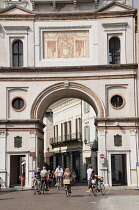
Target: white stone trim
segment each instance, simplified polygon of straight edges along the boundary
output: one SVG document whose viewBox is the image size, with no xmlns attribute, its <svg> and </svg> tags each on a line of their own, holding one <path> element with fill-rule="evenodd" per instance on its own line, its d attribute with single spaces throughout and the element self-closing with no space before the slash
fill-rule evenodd
<svg viewBox="0 0 139 210">
<path fill-rule="evenodd" d="M 8 61 L 8 65 L 6 66 L 11 67 L 13 65 L 12 60 L 12 46 L 13 42 L 17 40 L 21 40 L 23 43 L 23 66 L 28 66 L 28 47 L 27 49 L 28 43 L 28 31 L 29 27 L 27 26 L 4 26 L 4 28 L 6 32 L 6 41 L 7 47 Z"/>
<path fill-rule="evenodd" d="M 9 188 L 10 186 L 10 156 L 13 155 L 11 156 L 16 155 L 24 155 L 26 159 L 26 178 L 25 176 L 26 182 L 25 180 L 26 185 L 24 186 L 28 187 L 29 185 L 28 186 L 29 180 L 29 175 L 28 177 L 29 173 L 29 151 L 25 151 L 21 152 L 7 152 L 7 176 L 5 182 L 6 180 L 7 186 L 5 186 Z"/>
<path fill-rule="evenodd" d="M 48 66 L 69 66 L 70 63 L 70 66 L 86 65 L 90 65 L 92 64 L 96 65 L 98 62 L 98 57 L 96 56 L 98 51 L 98 38 L 96 35 L 95 31 L 97 30 L 98 24 L 96 21 L 90 21 L 88 24 L 88 21 L 84 21 L 84 25 L 81 21 L 69 21 L 71 22 L 65 21 L 61 22 L 41 23 L 35 23 L 35 66 L 44 67 L 47 65 Z M 45 31 L 49 31 L 53 32 L 58 31 L 76 31 L 88 30 L 89 32 L 89 57 L 87 58 L 63 58 L 47 59 L 43 59 L 43 40 L 42 33 Z"/>
<path fill-rule="evenodd" d="M 109 42 L 110 38 L 117 36 L 120 40 L 120 64 L 125 64 L 127 63 L 126 52 L 126 26 L 129 24 L 126 22 L 123 22 L 119 23 L 110 23 L 102 24 L 102 25 L 104 28 L 104 38 L 105 36 L 104 41 L 105 44 L 104 49 L 104 53 L 105 57 L 104 60 L 104 64 L 109 64 Z"/>
</svg>

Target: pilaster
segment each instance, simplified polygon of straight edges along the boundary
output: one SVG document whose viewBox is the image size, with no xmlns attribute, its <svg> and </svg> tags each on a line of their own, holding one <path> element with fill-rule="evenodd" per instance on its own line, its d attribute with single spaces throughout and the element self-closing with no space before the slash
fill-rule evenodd
<svg viewBox="0 0 139 210">
<path fill-rule="evenodd" d="M 0 178 L 1 186 L 4 187 L 6 186 L 6 152 L 7 148 L 6 150 L 7 144 L 7 132 L 0 132 Z"/>
</svg>

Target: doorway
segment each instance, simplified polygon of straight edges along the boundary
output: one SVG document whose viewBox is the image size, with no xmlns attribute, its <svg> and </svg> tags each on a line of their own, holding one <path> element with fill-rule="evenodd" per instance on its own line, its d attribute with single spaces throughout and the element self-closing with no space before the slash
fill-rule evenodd
<svg viewBox="0 0 139 210">
<path fill-rule="evenodd" d="M 126 160 L 126 154 L 112 154 L 111 157 L 111 163 L 112 179 L 112 186 L 119 185 L 119 186 L 122 185 L 127 185 L 127 175 Z"/>
<path fill-rule="evenodd" d="M 80 179 L 80 153 L 78 152 L 73 152 L 73 169 L 75 170 L 76 174 L 77 178 L 76 176 L 78 182 Z"/>
<path fill-rule="evenodd" d="M 19 176 L 21 176 L 21 174 L 24 174 L 25 177 L 26 166 L 25 161 L 26 163 L 26 159 L 25 155 L 11 155 L 10 158 L 10 186 L 20 185 L 20 181 Z"/>
</svg>

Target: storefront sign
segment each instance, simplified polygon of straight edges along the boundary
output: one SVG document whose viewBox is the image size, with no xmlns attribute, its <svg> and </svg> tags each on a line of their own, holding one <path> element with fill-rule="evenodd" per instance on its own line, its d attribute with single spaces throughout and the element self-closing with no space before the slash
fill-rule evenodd
<svg viewBox="0 0 139 210">
<path fill-rule="evenodd" d="M 30 152 L 30 156 L 35 157 L 36 157 L 36 152 Z"/>
</svg>

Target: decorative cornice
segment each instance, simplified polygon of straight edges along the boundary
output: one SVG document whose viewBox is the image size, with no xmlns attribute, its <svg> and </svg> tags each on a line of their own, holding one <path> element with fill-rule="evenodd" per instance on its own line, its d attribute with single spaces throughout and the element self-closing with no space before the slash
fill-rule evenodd
<svg viewBox="0 0 139 210">
<path fill-rule="evenodd" d="M 139 127 L 137 126 L 97 126 L 97 130 L 108 130 L 106 131 L 111 130 L 130 130 L 133 129 L 131 130 L 136 129 Z"/>
<path fill-rule="evenodd" d="M 38 81 L 63 81 L 67 80 L 71 81 L 82 80 L 98 80 L 115 79 L 121 79 L 134 78 L 137 76 L 134 74 L 128 74 L 126 75 L 123 74 L 119 75 L 109 75 L 93 76 L 78 76 L 74 77 L 76 76 L 70 77 L 32 77 L 28 78 L 24 77 L 14 77 L 8 78 L 10 77 L 0 78 L 0 82 L 5 82 L 9 81 L 12 82 L 18 81 L 16 82 L 21 81 L 29 81 L 33 82 Z"/>
<path fill-rule="evenodd" d="M 36 133 L 37 132 L 43 135 L 44 133 L 42 129 L 36 128 L 21 128 L 16 127 L 12 128 L 7 128 L 3 129 L 5 128 L 0 128 L 0 135 L 6 135 L 7 132 L 29 132 L 32 133 L 30 132 Z"/>
<path fill-rule="evenodd" d="M 97 123 L 102 122 L 139 122 L 139 117 L 117 117 L 119 118 L 116 117 L 114 118 L 95 118 L 95 125 L 97 125 Z"/>
<path fill-rule="evenodd" d="M 117 64 L 101 65 L 97 65 L 79 66 L 69 66 L 51 67 L 16 67 L 18 68 L 12 67 L 0 67 L 0 73 L 3 72 L 9 73 L 14 72 L 47 72 L 75 72 L 92 71 L 107 71 L 116 70 L 114 71 L 123 70 L 129 70 L 133 69 L 137 70 L 138 66 L 137 62 L 132 64 Z M 67 60 L 68 62 L 68 59 Z"/>
<path fill-rule="evenodd" d="M 39 120 L 35 119 L 25 120 L 12 120 L 8 119 L 10 120 L 0 120 L 0 125 L 6 124 L 6 125 L 10 124 L 8 125 L 12 124 L 16 125 L 14 124 L 18 125 L 16 124 L 23 124 L 21 125 L 29 124 L 27 125 L 31 124 L 33 125 L 37 124 L 41 127 L 44 128 L 45 127 L 45 123 L 44 125 L 43 122 Z M 31 128 L 30 128 L 28 129 L 33 129 Z"/>
<path fill-rule="evenodd" d="M 3 26 L 6 31 L 26 31 L 31 27 L 28 26 Z"/>
<path fill-rule="evenodd" d="M 83 12 L 73 13 L 50 13 L 26 14 L 6 14 L 1 13 L 0 16 L 0 20 L 25 20 L 33 20 L 36 22 L 44 20 L 50 21 L 59 20 L 93 20 L 103 18 L 110 18 L 127 17 L 134 17 L 137 12 L 138 11 L 114 11 L 110 12 L 88 12 L 90 13 L 86 12 L 82 13 Z"/>
</svg>

